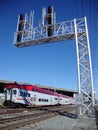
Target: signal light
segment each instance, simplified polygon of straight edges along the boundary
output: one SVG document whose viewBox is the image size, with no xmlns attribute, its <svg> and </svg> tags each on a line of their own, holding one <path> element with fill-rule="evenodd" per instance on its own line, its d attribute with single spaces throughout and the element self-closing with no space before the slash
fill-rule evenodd
<svg viewBox="0 0 98 130">
<path fill-rule="evenodd" d="M 18 28 L 18 32 L 19 32 L 17 35 L 17 42 L 21 42 L 22 34 L 21 30 L 22 32 L 24 25 L 23 23 L 24 17 L 23 13 L 22 15 L 21 13 L 19 16 Z"/>
<path fill-rule="evenodd" d="M 50 25 L 52 24 L 52 9 L 49 5 L 48 10 L 48 25 Z M 51 26 L 49 26 L 48 29 L 48 36 L 52 36 L 52 30 Z"/>
</svg>

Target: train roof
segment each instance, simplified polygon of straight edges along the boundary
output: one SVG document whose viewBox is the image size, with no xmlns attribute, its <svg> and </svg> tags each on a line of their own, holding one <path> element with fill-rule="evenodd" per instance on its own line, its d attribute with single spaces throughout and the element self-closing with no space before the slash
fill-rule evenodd
<svg viewBox="0 0 98 130">
<path fill-rule="evenodd" d="M 5 83 L 5 88 L 14 88 L 23 89 L 28 91 L 32 91 L 42 93 L 52 95 L 57 96 L 59 95 L 55 92 L 41 88 L 38 87 L 34 85 L 25 85 L 14 83 L 16 84 L 10 83 L 6 84 Z"/>
<path fill-rule="evenodd" d="M 36 86 L 40 88 L 43 88 L 49 90 L 55 91 L 60 94 L 64 94 L 69 96 L 73 96 L 73 94 L 78 92 L 79 91 L 67 89 L 63 88 L 59 88 L 51 86 L 47 86 L 38 84 L 34 84 L 23 82 L 19 82 L 7 80 L 0 80 L 0 85 L 1 83 L 0 87 L 5 84 L 11 84 L 9 83 L 13 84 L 26 85 L 32 85 Z"/>
<path fill-rule="evenodd" d="M 50 86 L 38 85 L 37 84 L 38 87 L 47 89 L 56 90 L 60 90 L 58 91 L 62 90 L 60 91 L 66 91 L 76 93 L 78 92 L 76 90 L 72 90 L 63 88 L 59 88 L 55 86 L 56 87 Z"/>
</svg>

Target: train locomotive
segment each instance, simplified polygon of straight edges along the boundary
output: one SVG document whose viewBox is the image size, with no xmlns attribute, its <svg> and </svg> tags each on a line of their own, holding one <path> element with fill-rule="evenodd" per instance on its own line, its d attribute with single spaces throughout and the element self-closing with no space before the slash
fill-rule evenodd
<svg viewBox="0 0 98 130">
<path fill-rule="evenodd" d="M 9 84 L 11 83 L 7 84 L 6 83 L 4 91 L 5 97 L 4 105 L 7 106 L 12 107 L 16 107 L 31 106 L 42 106 L 55 105 L 62 104 L 60 105 L 69 104 L 74 104 L 74 99 L 71 97 L 65 95 L 59 94 L 55 92 L 49 90 L 43 89 L 33 85 L 27 85 L 13 84 Z"/>
</svg>

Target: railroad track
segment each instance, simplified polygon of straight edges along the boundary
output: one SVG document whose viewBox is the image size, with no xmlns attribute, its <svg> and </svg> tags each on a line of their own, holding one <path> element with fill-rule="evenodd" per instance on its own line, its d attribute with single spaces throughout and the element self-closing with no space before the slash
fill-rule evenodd
<svg viewBox="0 0 98 130">
<path fill-rule="evenodd" d="M 21 126 L 26 126 L 32 124 L 34 124 L 40 121 L 41 121 L 57 116 L 59 114 L 63 114 L 67 113 L 66 114 L 73 110 L 74 109 L 76 108 L 71 106 L 66 107 L 68 106 L 64 107 L 66 106 L 62 106 L 58 107 L 47 107 L 42 109 L 41 107 L 42 110 L 36 110 L 36 113 L 34 113 L 34 112 L 30 114 L 20 115 L 12 117 L 9 116 L 9 118 L 6 118 L 0 119 L 0 130 L 12 130 L 16 128 L 23 127 Z"/>
<path fill-rule="evenodd" d="M 24 111 L 26 109 L 20 109 L 22 108 L 16 109 L 9 109 L 5 108 L 7 109 L 0 109 L 0 115 L 6 114 L 19 113 Z"/>
<path fill-rule="evenodd" d="M 30 112 L 31 110 L 31 112 L 36 110 L 40 110 L 41 107 L 38 107 L 34 106 L 36 107 L 33 107 L 29 108 L 31 107 L 25 108 L 1 108 L 0 111 L 0 115 L 9 114 L 21 113 L 25 111 L 26 111 Z"/>
<path fill-rule="evenodd" d="M 20 127 L 31 124 L 32 122 L 32 124 L 37 122 L 45 120 L 53 117 L 57 115 L 56 113 L 52 113 L 51 111 L 51 113 L 46 111 L 47 112 L 43 111 L 40 113 L 39 113 L 27 115 L 16 117 L 4 119 L 0 120 L 0 130 L 10 130 Z"/>
<path fill-rule="evenodd" d="M 10 108 L 1 108 L 0 111 L 0 115 L 9 114 L 21 113 L 25 111 L 31 112 L 35 110 L 44 110 L 51 109 L 55 109 L 59 106 L 46 106 L 41 107 L 33 106 L 34 107 L 21 108 L 14 108 L 16 109 L 12 108 L 14 109 Z M 60 106 L 58 107 L 60 108 L 65 106 Z M 64 107 L 68 107 L 68 105 L 64 105 L 66 106 Z"/>
</svg>

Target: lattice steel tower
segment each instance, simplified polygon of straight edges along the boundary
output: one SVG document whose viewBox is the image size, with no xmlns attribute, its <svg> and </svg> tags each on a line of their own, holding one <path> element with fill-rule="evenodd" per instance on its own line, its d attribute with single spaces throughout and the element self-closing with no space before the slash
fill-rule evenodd
<svg viewBox="0 0 98 130">
<path fill-rule="evenodd" d="M 78 91 L 81 96 L 82 94 L 83 101 L 81 105 L 80 106 L 80 115 L 84 115 L 86 113 L 91 112 L 92 114 L 92 109 L 94 105 L 94 98 L 93 83 L 92 68 L 91 57 L 89 40 L 88 33 L 87 22 L 86 17 L 80 19 L 76 19 L 68 21 L 64 21 L 59 23 L 56 23 L 56 14 L 53 9 L 53 7 L 48 7 L 48 9 L 44 8 L 42 10 L 42 19 L 38 27 L 34 27 L 34 11 L 31 11 L 29 17 L 26 13 L 25 15 L 21 14 L 20 14 L 18 18 L 17 29 L 14 35 L 14 45 L 16 45 L 18 47 L 24 47 L 43 44 L 54 42 L 57 41 L 73 39 L 77 40 L 76 41 L 76 50 L 77 56 L 78 84 Z"/>
</svg>

